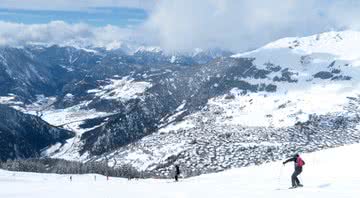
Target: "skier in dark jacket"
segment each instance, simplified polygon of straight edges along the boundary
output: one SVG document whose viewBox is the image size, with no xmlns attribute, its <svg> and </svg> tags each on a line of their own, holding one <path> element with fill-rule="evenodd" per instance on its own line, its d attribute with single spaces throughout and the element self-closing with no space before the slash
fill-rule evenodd
<svg viewBox="0 0 360 198">
<path fill-rule="evenodd" d="M 178 179 L 178 178 L 181 172 L 180 171 L 179 165 L 175 165 L 175 180 L 177 183 Z"/>
<path fill-rule="evenodd" d="M 295 169 L 291 177 L 292 186 L 291 188 L 301 187 L 304 185 L 302 185 L 297 177 L 297 176 L 301 174 L 302 170 L 302 166 L 306 164 L 305 163 L 298 154 L 297 154 L 282 163 L 284 165 L 289 162 L 293 161 L 295 166 Z"/>
</svg>

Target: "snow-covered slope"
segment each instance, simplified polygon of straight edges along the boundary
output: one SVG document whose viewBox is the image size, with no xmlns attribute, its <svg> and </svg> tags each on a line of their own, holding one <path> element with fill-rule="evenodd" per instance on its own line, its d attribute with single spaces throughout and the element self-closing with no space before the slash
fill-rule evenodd
<svg viewBox="0 0 360 198">
<path fill-rule="evenodd" d="M 326 150 L 310 154 L 303 155 L 306 164 L 300 178 L 305 187 L 289 190 L 290 182 L 290 176 L 293 170 L 293 165 L 289 164 L 283 167 L 280 161 L 261 165 L 229 170 L 221 173 L 203 175 L 198 177 L 182 180 L 176 183 L 171 180 L 159 180 L 151 179 L 131 181 L 125 179 L 111 178 L 108 182 L 104 176 L 97 175 L 96 182 L 93 175 L 73 175 L 73 181 L 69 182 L 69 175 L 41 174 L 0 171 L 0 197 L 5 198 L 19 197 L 36 198 L 50 197 L 57 198 L 67 197 L 72 198 L 85 197 L 90 198 L 109 197 L 148 197 L 165 198 L 172 197 L 185 198 L 212 197 L 216 198 L 221 197 L 231 198 L 246 197 L 256 198 L 271 197 L 281 198 L 294 197 L 321 198 L 333 198 L 343 197 L 356 198 L 360 193 L 359 185 L 360 185 L 358 166 L 360 159 L 356 157 L 360 151 L 360 145 L 345 146 L 340 148 Z"/>
<path fill-rule="evenodd" d="M 110 83 L 97 89 L 88 90 L 87 92 L 90 93 L 94 93 L 96 97 L 109 100 L 118 100 L 127 101 L 135 98 L 140 94 L 144 93 L 147 89 L 151 87 L 151 84 L 147 82 L 133 82 L 133 79 L 128 79 L 125 77 L 121 79 L 110 79 Z"/>
<path fill-rule="evenodd" d="M 309 114 L 321 114 L 342 112 L 344 107 L 348 102 L 348 97 L 357 97 L 360 84 L 360 33 L 355 31 L 345 31 L 341 32 L 329 32 L 302 38 L 287 38 L 276 41 L 254 51 L 232 56 L 237 58 L 244 57 L 254 58 L 254 63 L 257 68 L 272 70 L 274 71 L 265 80 L 272 81 L 278 87 L 275 93 L 266 95 L 257 93 L 238 98 L 237 102 L 244 104 L 245 107 L 237 107 L 231 102 L 227 104 L 232 111 L 226 113 L 234 118 L 229 121 L 251 125 L 276 126 L 290 126 L 299 121 L 306 121 Z M 220 98 L 212 100 L 215 105 L 224 101 Z M 256 79 L 248 79 L 252 82 Z"/>
</svg>

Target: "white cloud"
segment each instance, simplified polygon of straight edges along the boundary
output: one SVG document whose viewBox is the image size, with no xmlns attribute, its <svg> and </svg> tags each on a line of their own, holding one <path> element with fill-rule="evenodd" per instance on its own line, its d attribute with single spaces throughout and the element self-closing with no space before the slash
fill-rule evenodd
<svg viewBox="0 0 360 198">
<path fill-rule="evenodd" d="M 160 44 L 168 50 L 186 50 L 196 47 L 204 48 L 213 47 L 220 47 L 238 51 L 246 50 L 260 46 L 266 43 L 279 38 L 289 36 L 302 36 L 335 29 L 348 28 L 360 28 L 360 4 L 358 1 L 348 0 L 339 1 L 331 0 L 273 0 L 269 1 L 257 0 L 176 0 L 169 1 L 163 0 L 158 3 L 146 25 L 147 29 L 155 35 Z"/>
<path fill-rule="evenodd" d="M 53 21 L 47 24 L 35 24 L 31 25 L 14 23 L 0 21 L 0 45 L 20 46 L 26 44 L 46 44 L 73 45 L 81 47 L 91 46 L 111 48 L 118 47 L 122 44 L 122 42 L 130 39 L 134 34 L 133 30 L 118 27 L 109 25 L 104 27 L 95 27 L 84 24 L 69 24 L 62 21 Z"/>
</svg>

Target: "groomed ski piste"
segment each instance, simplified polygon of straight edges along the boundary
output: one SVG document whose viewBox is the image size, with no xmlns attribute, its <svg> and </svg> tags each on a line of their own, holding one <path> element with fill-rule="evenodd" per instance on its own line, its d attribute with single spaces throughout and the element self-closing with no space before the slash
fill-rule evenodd
<svg viewBox="0 0 360 198">
<path fill-rule="evenodd" d="M 358 155 L 360 151 L 360 144 L 356 144 L 330 149 L 308 154 L 303 154 L 302 157 L 306 163 L 304 170 L 300 178 L 305 187 L 294 189 L 288 189 L 290 186 L 290 177 L 294 167 L 290 163 L 285 166 L 280 162 L 273 162 L 261 165 L 235 169 L 213 174 L 203 175 L 187 179 L 183 179 L 176 183 L 172 180 L 149 179 L 131 180 L 116 178 L 111 178 L 107 181 L 106 177 L 99 175 L 92 175 L 72 175 L 72 182 L 69 175 L 44 174 L 12 172 L 0 170 L 0 198 L 7 198 L 21 197 L 28 198 L 65 198 L 112 198 L 127 197 L 136 198 L 140 197 L 155 198 L 183 198 L 198 197 L 217 198 L 222 197 L 226 198 L 233 197 L 255 198 L 266 197 L 286 198 L 291 197 L 321 198 L 340 197 L 358 197 L 360 193 L 360 173 L 359 169 L 360 159 Z"/>
</svg>

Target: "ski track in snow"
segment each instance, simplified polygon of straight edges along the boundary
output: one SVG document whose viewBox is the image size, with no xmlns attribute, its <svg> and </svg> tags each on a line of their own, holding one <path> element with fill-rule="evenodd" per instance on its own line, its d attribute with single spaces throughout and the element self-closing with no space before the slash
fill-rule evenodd
<svg viewBox="0 0 360 198">
<path fill-rule="evenodd" d="M 302 156 L 306 163 L 304 170 L 300 178 L 305 187 L 291 190 L 287 189 L 290 185 L 290 176 L 293 170 L 293 165 L 291 164 L 284 166 L 280 162 L 229 170 L 224 172 L 204 175 L 182 180 L 176 183 L 171 180 L 160 180 L 154 179 L 134 180 L 128 181 L 127 179 L 113 178 L 106 182 L 106 177 L 98 175 L 96 182 L 93 175 L 73 175 L 73 181 L 69 182 L 69 175 L 44 174 L 11 172 L 0 170 L 0 197 L 5 198 L 20 197 L 35 198 L 50 197 L 54 198 L 61 197 L 75 198 L 82 197 L 92 198 L 109 197 L 133 197 L 164 198 L 171 197 L 180 198 L 203 197 L 213 198 L 224 197 L 230 198 L 247 197 L 251 198 L 270 197 L 284 198 L 293 197 L 319 198 L 342 197 L 358 197 L 360 191 L 359 187 L 360 183 L 360 173 L 358 170 L 358 166 L 360 159 L 356 157 L 360 150 L 360 144 L 356 144 L 333 149 L 325 150 L 310 154 L 306 154 Z"/>
</svg>

